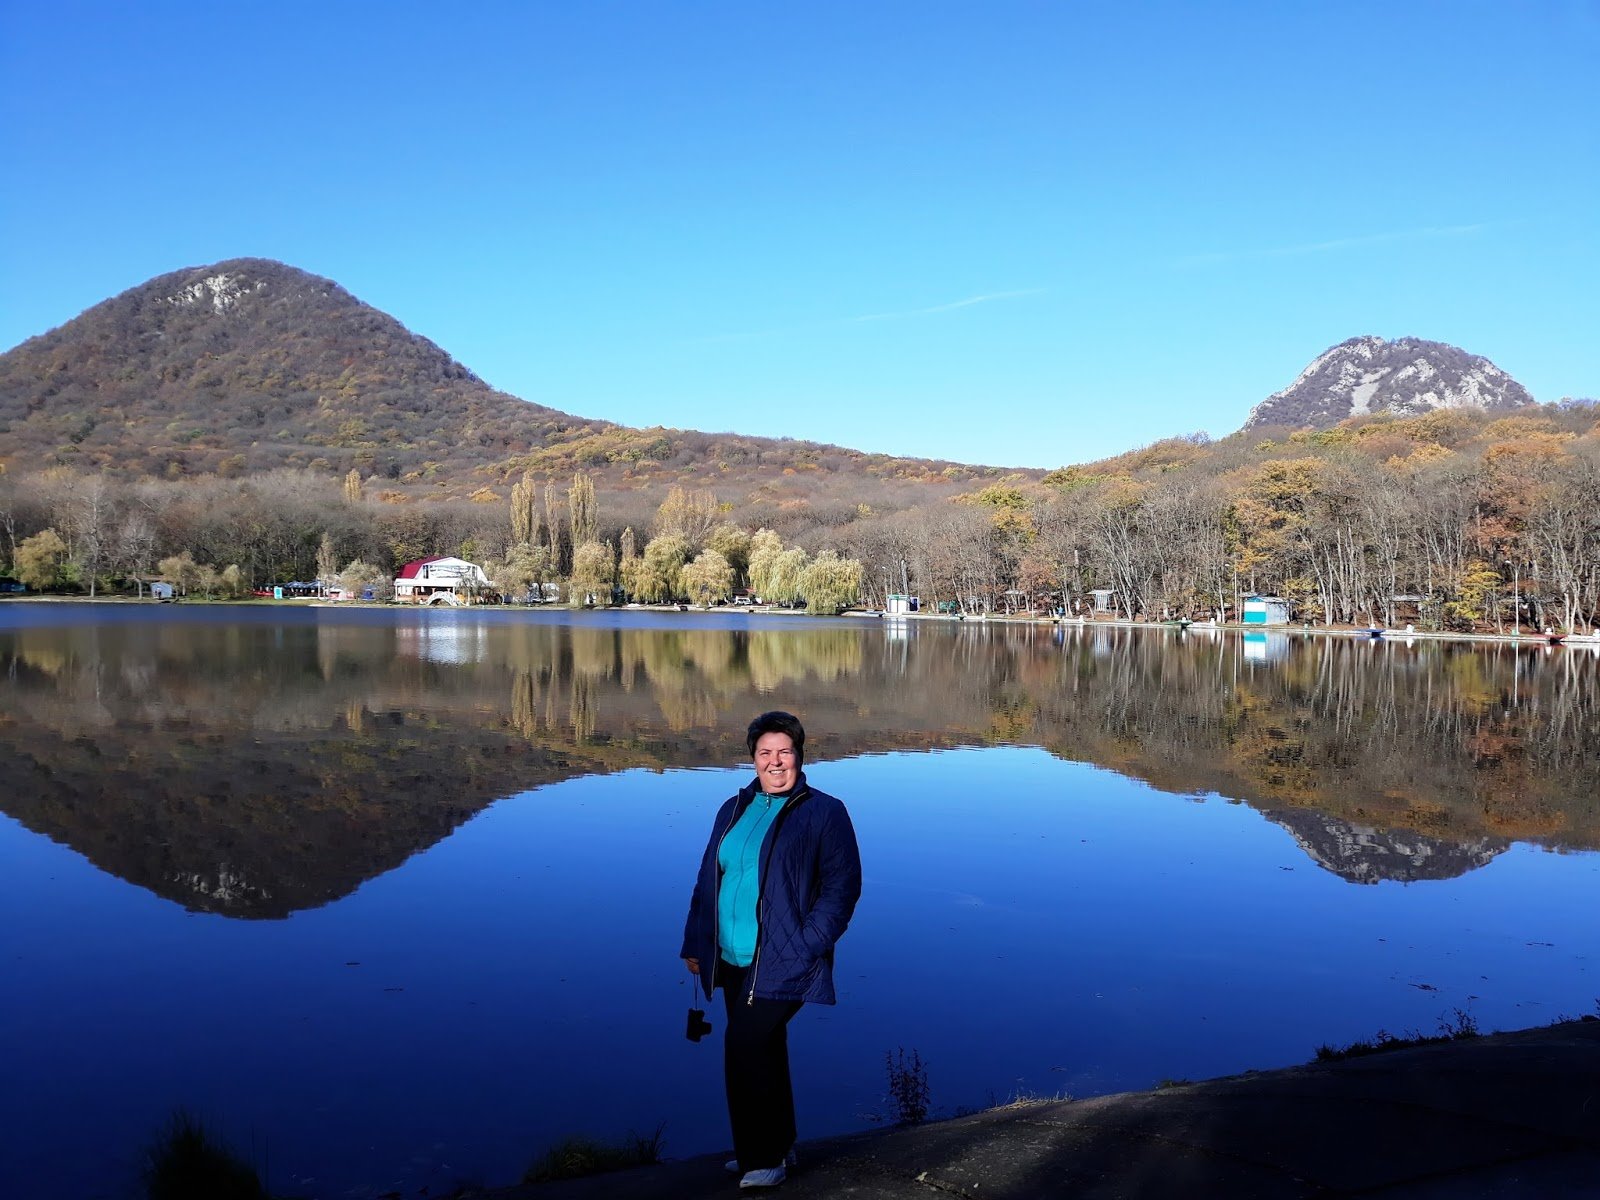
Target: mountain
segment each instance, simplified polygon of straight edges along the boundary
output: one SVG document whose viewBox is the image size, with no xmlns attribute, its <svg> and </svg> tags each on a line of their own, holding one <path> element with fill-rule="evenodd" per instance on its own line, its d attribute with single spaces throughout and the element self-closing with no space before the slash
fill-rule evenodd
<svg viewBox="0 0 1600 1200">
<path fill-rule="evenodd" d="M 1409 337 L 1391 341 L 1366 335 L 1340 343 L 1314 359 L 1290 386 L 1268 397 L 1252 410 L 1243 429 L 1271 426 L 1330 428 L 1348 417 L 1384 412 L 1406 417 L 1441 408 L 1514 409 L 1535 402 L 1524 387 L 1489 360 L 1446 344 Z"/>
<path fill-rule="evenodd" d="M 1359 825 L 1328 814 L 1305 810 L 1266 810 L 1264 815 L 1287 830 L 1312 862 L 1351 883 L 1372 884 L 1387 880 L 1407 882 L 1456 878 L 1483 867 L 1511 845 L 1503 838 L 1484 836 L 1461 842 L 1445 841 L 1408 829 L 1380 829 Z"/>
<path fill-rule="evenodd" d="M 436 345 L 328 280 L 271 260 L 243 258 L 164 274 L 91 308 L 73 320 L 0 355 L 0 464 L 69 465 L 135 477 L 238 476 L 281 468 L 307 468 L 342 476 L 352 468 L 379 485 L 434 497 L 467 496 L 532 471 L 558 480 L 587 469 L 602 489 L 660 491 L 677 482 L 725 489 L 773 485 L 772 504 L 807 499 L 836 474 L 850 479 L 862 502 L 904 508 L 920 483 L 943 492 L 993 471 L 945 462 L 870 455 L 809 442 L 655 428 L 639 429 L 578 417 L 495 390 Z"/>
</svg>

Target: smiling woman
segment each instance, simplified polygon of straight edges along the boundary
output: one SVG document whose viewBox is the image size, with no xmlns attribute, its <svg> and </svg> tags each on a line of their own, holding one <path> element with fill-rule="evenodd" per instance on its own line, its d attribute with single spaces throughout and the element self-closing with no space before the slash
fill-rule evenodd
<svg viewBox="0 0 1600 1200">
<path fill-rule="evenodd" d="M 722 805 L 703 856 L 686 923 L 682 953 L 687 967 L 709 994 L 722 988 L 727 1022 L 724 1049 L 726 1096 L 736 1156 L 728 1166 L 741 1176 L 741 1188 L 781 1184 L 797 1136 L 786 1027 L 805 1002 L 833 1004 L 833 948 L 847 927 L 861 891 L 861 867 L 853 828 L 841 801 L 807 785 L 802 767 L 806 731 L 799 720 L 787 712 L 771 711 L 754 718 L 746 732 L 757 778 Z"/>
</svg>

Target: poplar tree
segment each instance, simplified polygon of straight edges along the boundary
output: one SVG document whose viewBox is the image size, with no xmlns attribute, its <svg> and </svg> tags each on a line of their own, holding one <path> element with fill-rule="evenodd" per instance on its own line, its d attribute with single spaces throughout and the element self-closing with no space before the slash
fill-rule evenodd
<svg viewBox="0 0 1600 1200">
<path fill-rule="evenodd" d="M 513 544 L 532 546 L 537 540 L 539 522 L 536 493 L 532 472 L 528 470 L 519 483 L 514 484 L 511 489 L 510 510 Z"/>
<path fill-rule="evenodd" d="M 597 512 L 593 479 L 585 473 L 580 472 L 575 475 L 573 484 L 568 493 L 571 535 L 574 548 L 597 540 Z"/>
<path fill-rule="evenodd" d="M 550 552 L 551 569 L 558 571 L 561 559 L 559 530 L 560 520 L 556 485 L 552 482 L 547 482 L 544 491 L 544 506 Z"/>
</svg>

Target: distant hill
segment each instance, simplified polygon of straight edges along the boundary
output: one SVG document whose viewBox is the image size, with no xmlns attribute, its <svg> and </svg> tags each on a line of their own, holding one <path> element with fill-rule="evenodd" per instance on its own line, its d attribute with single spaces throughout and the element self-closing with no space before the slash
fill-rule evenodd
<svg viewBox="0 0 1600 1200">
<path fill-rule="evenodd" d="M 1411 337 L 1388 341 L 1371 335 L 1341 342 L 1313 360 L 1290 386 L 1268 397 L 1252 410 L 1243 428 L 1270 426 L 1327 429 L 1350 417 L 1381 413 L 1410 417 L 1437 409 L 1473 408 L 1487 410 L 1515 409 L 1535 402 L 1524 387 L 1489 360 L 1446 344 Z"/>
<path fill-rule="evenodd" d="M 590 470 L 603 490 L 652 490 L 683 482 L 747 494 L 758 489 L 770 504 L 801 503 L 841 481 L 852 498 L 897 508 L 926 498 L 929 484 L 942 494 L 998 472 L 955 463 L 866 454 L 810 442 L 656 428 L 638 429 L 574 416 L 494 390 L 446 352 L 332 282 L 276 261 L 242 258 L 165 274 L 101 303 L 61 326 L 0 355 L 0 463 L 63 464 L 133 476 L 245 475 L 281 467 L 308 468 L 341 476 L 353 468 L 382 485 L 437 496 L 460 496 L 519 477 L 526 468 L 555 479 Z"/>
</svg>

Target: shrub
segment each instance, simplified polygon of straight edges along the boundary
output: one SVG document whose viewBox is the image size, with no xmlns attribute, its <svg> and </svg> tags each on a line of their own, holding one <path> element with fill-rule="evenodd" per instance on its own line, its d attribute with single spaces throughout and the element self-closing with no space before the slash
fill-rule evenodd
<svg viewBox="0 0 1600 1200">
<path fill-rule="evenodd" d="M 144 1179 L 146 1200 L 272 1200 L 254 1168 L 218 1139 L 192 1114 L 180 1109 L 146 1152 Z"/>
<path fill-rule="evenodd" d="M 632 1132 L 618 1142 L 610 1143 L 580 1135 L 568 1136 L 549 1148 L 532 1163 L 524 1174 L 522 1182 L 528 1184 L 578 1178 L 659 1163 L 665 1126 L 663 1122 L 649 1137 Z"/>
<path fill-rule="evenodd" d="M 902 1046 L 894 1055 L 886 1052 L 885 1059 L 888 1084 L 888 1098 L 893 1109 L 896 1123 L 902 1125 L 918 1124 L 926 1120 L 929 1111 L 930 1091 L 926 1067 L 917 1051 L 913 1050 L 908 1055 Z"/>
</svg>

